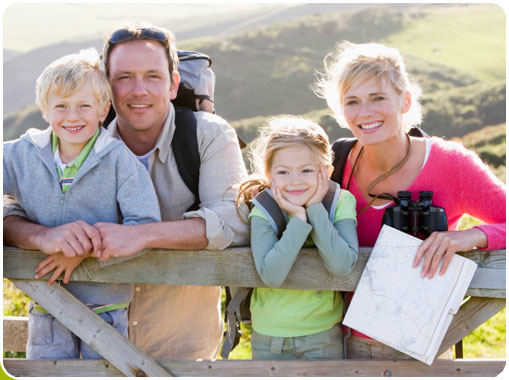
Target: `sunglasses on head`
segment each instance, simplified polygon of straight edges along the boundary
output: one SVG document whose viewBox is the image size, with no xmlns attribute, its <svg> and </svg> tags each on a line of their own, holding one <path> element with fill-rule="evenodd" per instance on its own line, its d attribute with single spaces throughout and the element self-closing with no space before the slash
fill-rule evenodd
<svg viewBox="0 0 509 380">
<path fill-rule="evenodd" d="M 112 34 L 109 40 L 110 43 L 113 44 L 134 39 L 139 39 L 142 37 L 158 41 L 165 42 L 169 39 L 164 32 L 154 28 L 143 28 L 135 30 L 130 30 L 124 28 L 116 31 Z"/>
</svg>

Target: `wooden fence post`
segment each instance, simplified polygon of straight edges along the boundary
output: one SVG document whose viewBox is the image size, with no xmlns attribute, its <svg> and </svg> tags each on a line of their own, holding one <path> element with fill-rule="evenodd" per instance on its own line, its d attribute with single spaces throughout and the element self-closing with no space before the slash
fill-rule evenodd
<svg viewBox="0 0 509 380">
<path fill-rule="evenodd" d="M 14 285 L 23 291 L 36 301 L 58 320 L 108 361 L 126 376 L 172 377 L 169 373 L 165 370 L 153 359 L 120 334 L 100 317 L 58 284 L 49 285 L 44 281 L 31 280 L 27 281 L 19 280 L 13 280 Z"/>
</svg>

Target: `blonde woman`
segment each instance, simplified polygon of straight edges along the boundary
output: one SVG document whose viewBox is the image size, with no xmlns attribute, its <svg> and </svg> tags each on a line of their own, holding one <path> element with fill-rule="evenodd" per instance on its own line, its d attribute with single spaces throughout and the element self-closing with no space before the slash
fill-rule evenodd
<svg viewBox="0 0 509 380">
<path fill-rule="evenodd" d="M 402 57 L 396 49 L 375 43 L 359 44 L 344 42 L 338 45 L 337 53 L 326 56 L 326 72 L 317 81 L 317 94 L 325 98 L 340 125 L 350 129 L 358 141 L 353 147 L 346 162 L 341 184 L 357 198 L 358 241 L 361 246 L 373 246 L 381 228 L 385 208 L 393 203 L 385 194 L 397 195 L 398 191 L 412 191 L 412 200 L 417 200 L 420 191 L 433 191 L 433 203 L 445 209 L 449 226 L 449 231 L 434 232 L 424 240 L 417 253 L 413 264 L 416 268 L 422 261 L 421 276 L 431 278 L 437 273 L 445 273 L 454 253 L 474 249 L 492 249 L 505 248 L 506 215 L 505 211 L 506 193 L 505 186 L 474 153 L 467 150 L 460 144 L 447 141 L 440 138 L 422 138 L 410 137 L 407 133 L 410 127 L 420 124 L 421 111 L 418 99 L 421 91 L 416 84 L 410 82 Z M 399 355 L 391 349 L 354 330 L 348 342 L 348 358 L 390 358 Z M 487 224 L 457 232 L 456 227 L 461 216 L 466 213 L 480 219 Z"/>
</svg>

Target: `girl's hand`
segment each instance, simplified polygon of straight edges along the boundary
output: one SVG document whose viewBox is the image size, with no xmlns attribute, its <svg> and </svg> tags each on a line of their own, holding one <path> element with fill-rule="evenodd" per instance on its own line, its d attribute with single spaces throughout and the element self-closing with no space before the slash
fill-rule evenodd
<svg viewBox="0 0 509 380">
<path fill-rule="evenodd" d="M 306 222 L 307 222 L 307 217 L 305 208 L 301 206 L 297 206 L 284 198 L 280 189 L 276 186 L 275 181 L 271 179 L 270 183 L 271 187 L 271 191 L 279 207 L 283 210 L 289 215 L 293 217 L 297 217 Z"/>
<path fill-rule="evenodd" d="M 91 257 L 90 253 L 82 256 L 67 257 L 62 253 L 57 253 L 47 257 L 36 267 L 35 271 L 36 273 L 35 278 L 38 279 L 44 276 L 52 271 L 54 271 L 49 280 L 48 279 L 48 284 L 53 284 L 63 271 L 64 273 L 64 283 L 67 284 L 74 269 L 81 264 L 82 261 L 86 258 Z"/>
<path fill-rule="evenodd" d="M 328 175 L 325 166 L 321 165 L 319 170 L 317 174 L 317 186 L 316 190 L 314 194 L 306 204 L 306 208 L 314 204 L 322 202 L 324 197 L 327 193 L 329 187 L 328 182 Z"/>
<path fill-rule="evenodd" d="M 413 262 L 413 269 L 419 265 L 421 259 L 424 258 L 421 274 L 421 279 L 427 276 L 430 280 L 434 276 L 441 262 L 442 264 L 439 274 L 441 277 L 445 273 L 452 259 L 454 253 L 469 251 L 475 247 L 482 248 L 486 247 L 488 243 L 487 238 L 483 231 L 477 228 L 472 228 L 467 230 L 455 231 L 433 232 L 419 247 Z"/>
</svg>

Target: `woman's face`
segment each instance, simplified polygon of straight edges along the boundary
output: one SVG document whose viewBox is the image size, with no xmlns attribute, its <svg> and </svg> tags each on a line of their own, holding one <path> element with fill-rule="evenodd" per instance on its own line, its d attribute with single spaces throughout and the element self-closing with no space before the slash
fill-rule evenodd
<svg viewBox="0 0 509 380">
<path fill-rule="evenodd" d="M 383 78 L 379 84 L 375 76 L 367 79 L 361 78 L 353 82 L 352 86 L 347 90 L 342 98 L 343 110 L 343 115 L 354 135 L 363 145 L 372 145 L 386 141 L 391 138 L 404 133 L 403 122 L 403 114 L 409 110 L 411 101 L 409 92 L 403 95 L 399 95 L 389 81 Z"/>
</svg>

